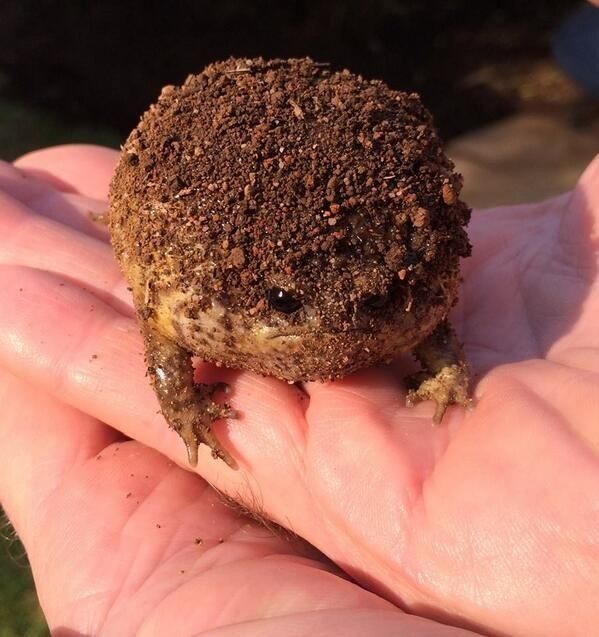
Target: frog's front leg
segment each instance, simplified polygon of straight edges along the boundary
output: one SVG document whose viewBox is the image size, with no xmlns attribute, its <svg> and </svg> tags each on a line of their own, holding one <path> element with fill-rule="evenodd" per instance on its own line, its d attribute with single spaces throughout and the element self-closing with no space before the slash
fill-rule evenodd
<svg viewBox="0 0 599 637">
<path fill-rule="evenodd" d="M 233 469 L 238 465 L 225 449 L 219 443 L 212 429 L 213 423 L 222 418 L 235 417 L 234 413 L 228 405 L 220 405 L 212 400 L 215 391 L 226 388 L 224 383 L 208 384 L 195 384 L 194 379 L 194 371 L 190 353 L 162 333 L 149 319 L 144 323 L 142 328 L 145 344 L 146 359 L 149 374 L 160 403 L 162 413 L 169 424 L 179 434 L 186 444 L 189 462 L 193 467 L 197 464 L 199 444 L 205 444 L 211 449 L 213 457 L 222 459 Z"/>
<path fill-rule="evenodd" d="M 407 396 L 407 402 L 409 406 L 421 401 L 432 400 L 437 404 L 433 419 L 434 424 L 440 423 L 448 405 L 453 404 L 458 404 L 468 407 L 472 404 L 468 390 L 470 378 L 469 370 L 464 358 L 463 350 L 451 325 L 445 320 L 421 343 L 415 349 L 414 356 L 421 363 L 423 371 L 408 377 L 406 381 L 410 389 Z"/>
</svg>

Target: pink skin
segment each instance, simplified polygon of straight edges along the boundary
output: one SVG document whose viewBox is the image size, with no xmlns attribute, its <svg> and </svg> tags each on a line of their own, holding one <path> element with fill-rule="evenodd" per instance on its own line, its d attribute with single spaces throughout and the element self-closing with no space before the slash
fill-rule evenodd
<svg viewBox="0 0 599 637">
<path fill-rule="evenodd" d="M 182 440 L 166 427 L 144 373 L 142 345 L 126 288 L 103 233 L 87 221 L 86 210 L 99 210 L 117 154 L 101 148 L 69 146 L 36 152 L 0 169 L 0 397 L 0 499 L 28 549 L 44 612 L 57 635 L 155 635 L 404 635 L 433 636 L 483 634 L 548 637 L 594 635 L 599 618 L 599 160 L 594 160 L 574 192 L 544 203 L 475 213 L 470 229 L 475 255 L 465 263 L 462 300 L 453 317 L 477 377 L 475 409 L 451 408 L 441 427 L 431 427 L 431 403 L 405 408 L 398 366 L 365 371 L 333 383 L 307 385 L 308 400 L 295 388 L 275 380 L 199 364 L 197 378 L 231 382 L 231 402 L 241 418 L 217 426 L 218 436 L 241 464 L 234 472 L 202 448 L 196 476 L 188 470 Z M 303 541 L 276 537 L 221 503 L 207 481 L 293 530 Z"/>
</svg>

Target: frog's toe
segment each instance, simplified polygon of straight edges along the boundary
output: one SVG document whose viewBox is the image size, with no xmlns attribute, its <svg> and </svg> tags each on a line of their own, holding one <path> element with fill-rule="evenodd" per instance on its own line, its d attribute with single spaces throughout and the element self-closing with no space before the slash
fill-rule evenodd
<svg viewBox="0 0 599 637">
<path fill-rule="evenodd" d="M 227 404 L 219 404 L 212 399 L 215 392 L 226 392 L 229 387 L 223 383 L 196 385 L 197 400 L 192 411 L 179 425 L 178 432 L 185 442 L 187 449 L 189 464 L 196 467 L 198 458 L 198 446 L 203 443 L 210 448 L 213 457 L 221 459 L 232 468 L 237 468 L 237 463 L 219 442 L 213 431 L 213 426 L 216 421 L 228 418 L 236 418 L 236 412 Z"/>
<path fill-rule="evenodd" d="M 194 467 L 197 465 L 198 457 L 198 448 L 200 444 L 206 444 L 211 450 L 212 456 L 216 459 L 221 459 L 230 467 L 236 469 L 238 465 L 232 457 L 219 442 L 213 431 L 213 423 L 222 418 L 230 418 L 235 417 L 234 412 L 227 407 L 214 404 L 213 413 L 219 408 L 218 416 L 213 418 L 207 418 L 203 415 L 197 417 L 186 426 L 181 427 L 178 431 L 186 446 L 189 464 Z"/>
<path fill-rule="evenodd" d="M 406 404 L 410 406 L 423 401 L 431 400 L 436 403 L 436 407 L 432 422 L 439 425 L 448 406 L 452 404 L 458 404 L 468 408 L 472 402 L 468 395 L 469 377 L 468 369 L 466 365 L 459 363 L 445 366 L 433 376 L 422 372 L 413 375 L 406 379 L 408 386 L 412 388 L 407 393 Z"/>
<path fill-rule="evenodd" d="M 239 468 L 236 462 L 232 457 L 224 448 L 220 443 L 214 434 L 211 423 L 207 425 L 200 423 L 195 428 L 195 445 L 191 448 L 195 456 L 195 463 L 192 463 L 192 458 L 190 455 L 190 447 L 188 443 L 187 447 L 190 464 L 197 465 L 197 450 L 198 444 L 202 443 L 207 445 L 211 449 L 211 453 L 214 458 L 223 460 L 228 466 L 234 469 Z M 229 410 L 224 410 L 219 418 L 231 417 Z"/>
</svg>

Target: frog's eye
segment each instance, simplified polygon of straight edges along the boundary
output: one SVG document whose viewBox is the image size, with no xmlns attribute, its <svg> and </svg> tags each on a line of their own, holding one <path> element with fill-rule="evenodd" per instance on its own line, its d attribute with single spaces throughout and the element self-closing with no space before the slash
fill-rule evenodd
<svg viewBox="0 0 599 637">
<path fill-rule="evenodd" d="M 302 301 L 296 297 L 294 293 L 279 287 L 274 287 L 267 291 L 267 298 L 272 308 L 286 314 L 291 314 L 302 308 Z"/>
<path fill-rule="evenodd" d="M 390 300 L 390 295 L 386 293 L 381 293 L 377 294 L 372 294 L 365 297 L 362 301 L 363 305 L 367 308 L 371 310 L 378 310 L 384 308 Z"/>
</svg>

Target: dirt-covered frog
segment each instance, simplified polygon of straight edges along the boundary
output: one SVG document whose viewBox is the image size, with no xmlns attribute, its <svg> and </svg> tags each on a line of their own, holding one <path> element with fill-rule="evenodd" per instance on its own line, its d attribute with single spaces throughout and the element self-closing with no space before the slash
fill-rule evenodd
<svg viewBox="0 0 599 637">
<path fill-rule="evenodd" d="M 212 400 L 216 387 L 194 383 L 192 355 L 228 367 L 246 369 L 292 382 L 340 378 L 358 369 L 389 361 L 401 352 L 412 351 L 422 365 L 422 373 L 412 378 L 410 401 L 436 400 L 435 421 L 440 421 L 448 403 L 468 403 L 468 373 L 460 347 L 446 318 L 459 293 L 459 260 L 471 252 L 465 228 L 471 212 L 459 198 L 461 179 L 444 153 L 430 116 L 417 95 L 390 90 L 385 84 L 307 60 L 228 59 L 189 77 L 181 87 L 166 86 L 125 142 L 111 187 L 109 221 L 114 250 L 131 287 L 145 342 L 147 365 L 165 418 L 186 442 L 190 463 L 196 464 L 198 445 L 202 443 L 233 467 L 236 463 L 212 433 L 213 421 L 233 415 L 229 408 Z"/>
</svg>

